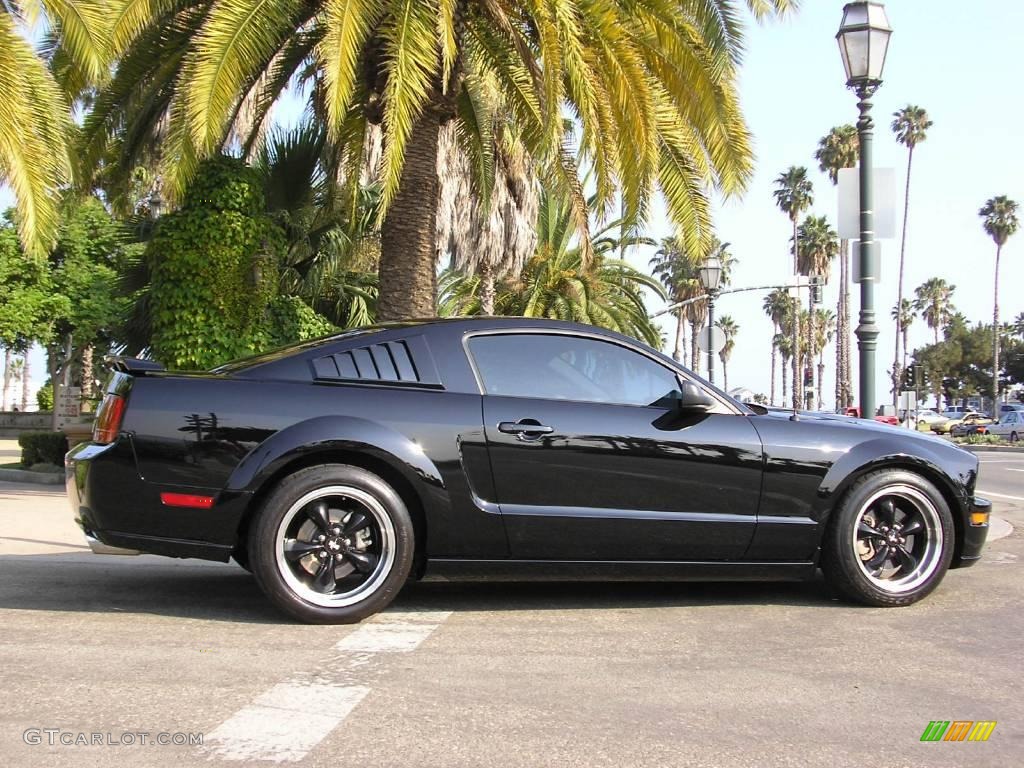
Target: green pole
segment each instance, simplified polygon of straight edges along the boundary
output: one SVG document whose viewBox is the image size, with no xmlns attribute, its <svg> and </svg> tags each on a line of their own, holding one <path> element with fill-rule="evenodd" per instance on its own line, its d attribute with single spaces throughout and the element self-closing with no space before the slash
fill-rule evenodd
<svg viewBox="0 0 1024 768">
<path fill-rule="evenodd" d="M 872 146 L 873 122 L 870 116 L 871 104 L 870 99 L 878 86 L 877 82 L 856 86 L 860 115 L 857 124 L 860 149 L 859 153 L 860 257 L 859 273 L 860 287 L 860 303 L 859 324 L 855 332 L 858 339 L 859 357 L 859 397 L 861 416 L 869 419 L 874 417 L 876 408 L 875 387 L 875 358 L 879 329 L 876 323 L 874 303 L 874 286 L 878 278 L 875 260 L 874 222 L 872 177 Z"/>
<path fill-rule="evenodd" d="M 715 355 L 711 342 L 714 326 L 714 304 L 717 293 L 716 291 L 708 291 L 708 374 L 708 379 L 711 384 L 715 385 L 715 363 L 714 359 Z"/>
</svg>

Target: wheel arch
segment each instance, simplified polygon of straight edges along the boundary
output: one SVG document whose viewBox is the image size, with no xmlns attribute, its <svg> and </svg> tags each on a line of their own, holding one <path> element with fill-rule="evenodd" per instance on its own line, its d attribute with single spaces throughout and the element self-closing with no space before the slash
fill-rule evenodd
<svg viewBox="0 0 1024 768">
<path fill-rule="evenodd" d="M 440 473 L 414 441 L 384 426 L 363 419 L 347 417 L 324 417 L 304 422 L 277 433 L 247 456 L 232 473 L 226 488 L 248 494 L 249 498 L 236 529 L 235 547 L 245 542 L 251 522 L 266 496 L 283 478 L 304 468 L 325 464 L 343 464 L 357 466 L 377 475 L 394 488 L 408 508 L 416 535 L 416 559 L 413 572 L 419 576 L 425 566 L 431 509 L 447 503 L 447 495 Z"/>
<path fill-rule="evenodd" d="M 869 459 L 856 462 L 852 467 L 840 466 L 855 451 L 851 451 L 832 467 L 822 482 L 820 492 L 823 503 L 819 512 L 822 532 L 828 527 L 834 509 L 859 479 L 868 474 L 881 470 L 903 470 L 916 474 L 929 481 L 941 494 L 949 507 L 953 520 L 955 537 L 953 562 L 958 563 L 963 549 L 965 532 L 965 499 L 948 472 L 944 471 L 934 458 L 900 452 L 889 452 L 875 455 Z"/>
</svg>

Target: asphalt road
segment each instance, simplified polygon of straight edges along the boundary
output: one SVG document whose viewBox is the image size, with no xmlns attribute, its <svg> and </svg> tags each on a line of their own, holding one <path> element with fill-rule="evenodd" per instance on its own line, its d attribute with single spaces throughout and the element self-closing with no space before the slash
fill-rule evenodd
<svg viewBox="0 0 1024 768">
<path fill-rule="evenodd" d="M 1024 454 L 985 454 L 980 484 L 1015 530 L 990 544 L 980 565 L 950 573 L 939 590 L 922 603 L 900 610 L 854 608 L 831 599 L 824 584 L 419 584 L 408 587 L 391 610 L 358 627 L 308 627 L 284 620 L 267 605 L 250 576 L 236 566 L 155 558 L 101 558 L 85 551 L 61 494 L 42 487 L 0 485 L 0 766 L 155 766 L 267 764 L 270 760 L 312 766 L 792 766 L 1019 766 L 1024 750 L 1024 702 L 1020 694 L 1024 591 Z M 920 743 L 929 720 L 997 720 L 998 724 L 986 743 Z M 203 745 L 153 745 L 161 734 L 202 734 Z"/>
</svg>

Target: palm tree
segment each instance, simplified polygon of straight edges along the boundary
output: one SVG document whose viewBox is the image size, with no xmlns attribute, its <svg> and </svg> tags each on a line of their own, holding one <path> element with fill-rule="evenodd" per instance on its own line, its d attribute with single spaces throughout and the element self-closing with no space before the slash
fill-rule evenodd
<svg viewBox="0 0 1024 768">
<path fill-rule="evenodd" d="M 799 247 L 798 222 L 801 214 L 813 204 L 813 185 L 807 177 L 807 168 L 792 166 L 774 180 L 775 188 L 773 193 L 777 206 L 789 217 L 792 226 L 793 275 L 799 270 L 797 262 Z M 796 301 L 794 298 L 794 322 L 793 327 L 794 341 L 792 345 L 792 406 L 795 410 L 800 407 L 799 381 L 800 355 L 798 338 L 800 333 L 799 314 L 796 309 Z"/>
<path fill-rule="evenodd" d="M 916 317 L 916 313 L 914 304 L 909 298 L 902 298 L 899 303 L 892 308 L 891 313 L 891 317 L 895 320 L 902 335 L 902 351 L 901 370 L 906 370 L 907 364 L 907 358 L 909 353 L 908 346 L 908 341 L 909 329 Z"/>
<path fill-rule="evenodd" d="M 949 284 L 942 278 L 931 278 L 915 289 L 914 309 L 921 314 L 928 326 L 934 331 L 934 343 L 938 345 L 940 332 L 949 322 L 956 311 L 952 303 L 951 298 L 956 286 Z"/>
<path fill-rule="evenodd" d="M 678 237 L 673 236 L 662 239 L 659 247 L 650 261 L 651 272 L 665 288 L 670 303 L 679 303 L 699 295 L 700 289 L 696 271 L 699 265 L 698 261 L 689 254 Z M 687 360 L 685 340 L 685 327 L 687 320 L 687 309 L 685 305 L 674 310 L 677 324 L 673 349 L 673 358 L 686 366 Z"/>
<path fill-rule="evenodd" d="M 37 256 L 45 254 L 53 243 L 58 223 L 59 190 L 71 180 L 69 140 L 72 127 L 70 97 L 87 83 L 96 83 L 104 76 L 109 56 L 108 15 L 117 6 L 106 0 L 44 0 L 40 3 L 12 0 L 3 3 L 0 12 L 0 89 L 0 184 L 7 184 L 14 193 L 19 236 L 27 252 Z M 33 48 L 27 26 L 42 9 L 50 32 L 45 44 L 52 50 L 49 60 Z M 70 79 L 62 74 L 69 71 L 75 74 Z"/>
<path fill-rule="evenodd" d="M 831 309 L 816 309 L 814 345 L 818 358 L 817 371 L 817 407 L 820 411 L 824 407 L 823 396 L 823 381 L 825 368 L 824 351 L 833 339 L 836 329 L 836 315 Z"/>
<path fill-rule="evenodd" d="M 907 147 L 908 155 L 903 218 L 898 277 L 897 306 L 902 306 L 906 240 L 912 161 L 915 147 L 926 139 L 926 132 L 933 124 L 923 107 L 908 105 L 893 114 L 892 128 L 899 143 Z M 901 316 L 898 312 L 895 318 L 897 322 L 894 358 L 892 373 L 894 406 L 897 402 L 902 365 L 900 346 L 905 337 L 901 332 Z"/>
<path fill-rule="evenodd" d="M 1019 228 L 1019 221 L 1017 215 L 1018 203 L 1003 194 L 989 199 L 979 211 L 979 216 L 983 217 L 983 228 L 996 244 L 996 253 L 994 275 L 993 314 L 993 369 L 992 396 L 994 412 L 998 415 L 997 407 L 999 392 L 999 356 L 1000 350 L 999 327 L 999 275 L 1001 250 L 1007 241 Z"/>
<path fill-rule="evenodd" d="M 570 320 L 611 329 L 640 339 L 653 346 L 661 346 L 660 332 L 650 319 L 644 301 L 644 290 L 649 289 L 664 300 L 667 295 L 658 281 L 613 256 L 621 249 L 624 237 L 627 246 L 653 243 L 623 228 L 618 220 L 610 222 L 593 235 L 591 260 L 585 264 L 570 200 L 554 191 L 543 187 L 538 205 L 536 250 L 518 277 L 498 281 L 495 302 L 495 314 Z M 441 275 L 441 291 L 438 311 L 440 315 L 473 314 L 480 309 L 481 276 L 449 270 Z"/>
<path fill-rule="evenodd" d="M 488 149 L 494 164 L 492 186 L 480 193 L 489 196 L 485 202 L 475 191 L 469 155 L 461 149 L 455 123 L 451 122 L 442 128 L 440 136 L 439 167 L 438 253 L 441 260 L 457 271 L 480 275 L 480 312 L 485 315 L 493 315 L 497 280 L 506 277 L 516 277 L 536 248 L 535 227 L 540 190 L 534 165 L 522 142 L 508 132 L 493 127 L 486 131 L 484 138 L 494 145 Z"/>
<path fill-rule="evenodd" d="M 735 338 L 740 328 L 730 315 L 723 315 L 716 320 L 715 324 L 723 333 L 725 340 L 724 344 L 719 353 L 719 356 L 723 366 L 723 386 L 727 392 L 729 388 L 728 381 L 728 363 L 735 346 Z"/>
<path fill-rule="evenodd" d="M 841 239 L 839 250 L 839 295 L 837 307 L 836 382 L 836 397 L 837 407 L 844 408 L 853 404 L 850 362 L 849 282 L 850 260 L 850 248 L 848 239 Z M 859 139 L 855 126 L 846 124 L 832 128 L 828 134 L 820 140 L 815 155 L 821 171 L 827 173 L 833 185 L 837 184 L 839 170 L 856 166 L 859 155 Z"/>
<path fill-rule="evenodd" d="M 627 220 L 639 219 L 657 191 L 690 250 L 697 250 L 710 236 L 709 192 L 716 189 L 727 195 L 742 191 L 752 172 L 750 137 L 740 112 L 735 80 L 743 36 L 735 0 L 679 4 L 661 2 L 632 4 L 601 0 L 581 4 L 439 0 L 318 0 L 297 4 L 251 0 L 170 0 L 166 3 L 132 4 L 114 28 L 115 47 L 123 56 L 109 86 L 100 93 L 84 127 L 85 163 L 94 168 L 106 152 L 116 151 L 124 168 L 136 166 L 157 148 L 167 198 L 174 200 L 203 157 L 219 152 L 229 139 L 247 151 L 258 142 L 268 114 L 293 79 L 308 83 L 309 109 L 326 127 L 340 177 L 354 185 L 368 163 L 365 138 L 375 125 L 383 134 L 380 159 L 371 172 L 381 186 L 380 317 L 385 320 L 421 316 L 435 312 L 439 143 L 443 128 L 451 122 L 472 163 L 474 189 L 485 205 L 494 182 L 493 114 L 508 116 L 498 126 L 522 141 L 528 156 L 553 169 L 572 202 L 584 265 L 589 259 L 586 199 L 570 152 L 564 113 L 574 114 L 576 142 L 593 173 L 600 218 L 620 195 Z M 758 19 L 789 10 L 792 0 L 747 0 L 746 4 Z"/>
<path fill-rule="evenodd" d="M 793 335 L 785 330 L 789 325 L 793 304 L 790 300 L 786 319 L 784 325 L 784 330 L 773 338 L 773 342 L 779 353 L 782 359 L 781 378 L 782 400 L 785 404 L 787 392 L 787 375 L 788 363 L 792 357 L 793 343 Z"/>
<path fill-rule="evenodd" d="M 770 403 L 773 407 L 776 403 L 775 396 L 776 391 L 775 384 L 775 376 L 778 346 L 777 342 L 779 331 L 791 309 L 791 301 L 786 289 L 778 288 L 772 291 L 764 298 L 763 309 L 766 315 L 772 320 L 773 330 L 771 354 L 771 372 Z M 782 393 L 783 403 L 785 402 L 786 390 L 785 380 L 786 372 L 784 363 L 782 371 Z"/>
<path fill-rule="evenodd" d="M 827 283 L 831 268 L 831 263 L 838 251 L 838 236 L 829 224 L 825 216 L 808 216 L 798 228 L 798 240 L 794 242 L 794 247 L 797 251 L 797 264 L 799 274 L 817 276 Z M 806 337 L 812 341 L 815 337 L 815 317 L 813 292 L 808 291 L 808 325 Z M 813 359 L 808 359 L 807 367 L 811 372 L 811 389 L 814 390 L 813 377 Z M 813 393 L 807 399 L 813 399 Z"/>
</svg>

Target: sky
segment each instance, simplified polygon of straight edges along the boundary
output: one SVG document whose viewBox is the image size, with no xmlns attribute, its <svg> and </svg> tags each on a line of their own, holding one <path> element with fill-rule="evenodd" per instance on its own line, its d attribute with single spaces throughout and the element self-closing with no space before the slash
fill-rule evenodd
<svg viewBox="0 0 1024 768">
<path fill-rule="evenodd" d="M 896 169 L 896 239 L 880 241 L 882 281 L 876 286 L 876 308 L 881 334 L 878 341 L 876 402 L 887 403 L 895 330 L 889 312 L 896 302 L 899 243 L 907 152 L 889 129 L 893 112 L 910 103 L 925 107 L 934 124 L 914 154 L 906 253 L 904 296 L 930 277 L 941 277 L 956 285 L 953 304 L 972 321 L 992 321 L 995 246 L 982 229 L 977 212 L 988 198 L 1002 193 L 1024 203 L 1024 156 L 1020 149 L 1024 131 L 1024 105 L 1018 85 L 1020 31 L 1024 26 L 1024 4 L 1007 0 L 977 0 L 970 4 L 940 0 L 891 0 L 885 4 L 893 30 L 882 85 L 873 99 L 875 166 Z M 837 0 L 804 0 L 802 10 L 785 20 L 750 26 L 740 85 L 743 111 L 756 141 L 756 172 L 744 196 L 717 204 L 715 222 L 719 238 L 729 243 L 738 262 L 732 281 L 735 287 L 777 283 L 789 275 L 790 220 L 774 205 L 772 181 L 790 165 L 805 165 L 815 186 L 812 213 L 837 220 L 837 195 L 828 177 L 819 171 L 813 155 L 819 139 L 833 126 L 857 121 L 856 96 L 847 88 L 835 38 L 844 5 Z M 753 292 L 720 297 L 715 315 L 730 314 L 740 327 L 729 368 L 729 384 L 768 394 L 772 327 L 761 308 L 764 293 Z M 1021 232 L 1004 247 L 1000 273 L 1000 318 L 1011 319 L 1024 309 L 1024 236 Z M 834 406 L 834 347 L 826 351 L 825 407 Z M 910 349 L 931 342 L 931 331 L 918 319 L 910 330 Z M 826 288 L 823 306 L 835 308 L 839 292 L 835 275 Z M 651 234 L 656 239 L 672 231 L 663 214 L 652 221 Z M 851 325 L 855 325 L 859 303 L 858 286 L 851 285 Z M 638 266 L 647 265 L 653 247 L 632 255 Z M 854 391 L 857 387 L 856 339 L 852 346 Z M 664 323 L 671 339 L 673 324 Z"/>
<path fill-rule="evenodd" d="M 1016 77 L 1024 4 L 1008 0 L 977 0 L 969 4 L 947 0 L 891 0 L 885 4 L 893 31 L 882 84 L 874 99 L 875 166 L 895 168 L 897 205 L 901 207 L 907 150 L 896 142 L 889 126 L 893 112 L 909 103 L 924 107 L 935 124 L 915 151 L 907 242 L 905 296 L 930 277 L 942 277 L 956 285 L 953 304 L 973 322 L 991 321 L 995 246 L 982 229 L 977 212 L 988 198 L 1002 193 L 1024 203 L 1024 104 Z M 801 11 L 784 20 L 749 26 L 740 82 L 742 106 L 756 143 L 756 171 L 744 196 L 715 203 L 715 226 L 738 260 L 731 283 L 736 287 L 776 283 L 788 278 L 790 222 L 774 205 L 772 180 L 791 165 L 805 165 L 815 186 L 812 213 L 837 220 L 836 192 L 812 156 L 819 140 L 832 126 L 856 122 L 856 97 L 847 88 L 834 36 L 842 16 L 841 0 L 803 0 Z M 729 368 L 729 384 L 768 394 L 772 327 L 761 308 L 764 293 L 754 292 L 720 297 L 715 315 L 730 314 L 740 327 Z M 888 402 L 886 371 L 892 364 L 895 329 L 888 312 L 895 303 L 901 210 L 897 211 L 897 239 L 881 241 L 882 279 L 875 291 L 879 327 L 876 401 Z M 1020 233 L 1004 247 L 1000 279 L 1001 318 L 1009 320 L 1024 310 L 1024 235 Z M 662 210 L 656 206 L 647 234 L 657 240 L 673 231 Z M 825 407 L 834 406 L 834 349 L 826 351 Z M 932 334 L 920 319 L 910 329 L 910 349 L 929 342 Z M 640 247 L 628 257 L 645 270 L 654 249 Z M 278 111 L 283 121 L 292 122 L 302 106 L 294 100 Z M 34 387 L 45 377 L 42 355 L 32 355 Z M 835 308 L 837 279 L 825 288 L 824 306 Z M 851 295 L 851 321 L 855 325 L 859 301 L 856 284 Z M 0 188 L 0 208 L 11 204 L 9 193 Z M 663 317 L 665 334 L 672 340 L 674 323 Z M 856 390 L 856 341 L 852 345 L 854 386 Z M 650 312 L 661 310 L 661 301 L 651 298 Z"/>
</svg>

